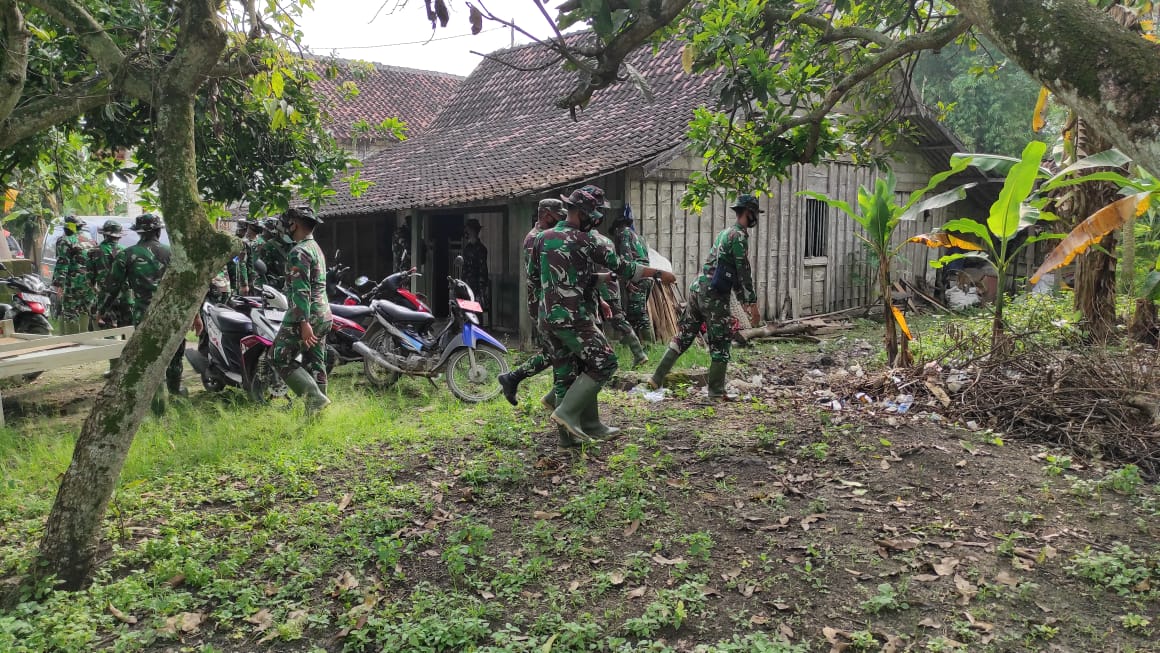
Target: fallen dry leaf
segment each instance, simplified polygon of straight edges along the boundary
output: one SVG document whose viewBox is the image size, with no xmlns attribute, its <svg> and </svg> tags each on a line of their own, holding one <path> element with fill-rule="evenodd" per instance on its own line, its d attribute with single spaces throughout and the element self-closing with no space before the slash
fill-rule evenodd
<svg viewBox="0 0 1160 653">
<path fill-rule="evenodd" d="M 269 629 L 274 623 L 273 617 L 268 609 L 263 608 L 256 613 L 246 618 L 245 621 L 257 626 L 256 630 L 260 633 Z"/>
<path fill-rule="evenodd" d="M 739 587 L 739 591 L 742 596 L 747 598 L 751 597 L 756 590 L 757 589 L 755 585 L 747 584 L 740 588 Z"/>
<path fill-rule="evenodd" d="M 800 523 L 801 526 L 804 531 L 810 531 L 810 525 L 822 519 L 826 519 L 826 515 L 822 514 L 812 514 L 803 518 Z"/>
<path fill-rule="evenodd" d="M 626 592 L 626 598 L 640 598 L 644 596 L 648 587 L 642 586 Z"/>
<path fill-rule="evenodd" d="M 658 553 L 652 556 L 652 560 L 658 564 L 669 566 L 673 566 L 685 563 L 685 561 L 682 557 L 678 557 L 671 559 L 665 557 Z"/>
<path fill-rule="evenodd" d="M 789 640 L 794 639 L 794 631 L 789 625 L 785 624 L 780 624 L 778 629 L 780 634 Z"/>
<path fill-rule="evenodd" d="M 960 597 L 956 604 L 960 605 L 967 605 L 970 601 L 978 592 L 978 588 L 957 573 L 954 577 L 954 582 L 956 589 L 959 593 Z"/>
<path fill-rule="evenodd" d="M 768 624 L 770 620 L 767 616 L 763 615 L 753 615 L 750 619 L 750 623 L 754 625 L 763 625 Z"/>
<path fill-rule="evenodd" d="M 194 613 L 184 612 L 184 613 L 166 618 L 164 627 L 161 631 L 171 635 L 175 635 L 179 632 L 187 634 L 192 634 L 198 631 L 205 617 L 204 613 Z"/>
<path fill-rule="evenodd" d="M 921 582 L 933 582 L 939 580 L 941 576 L 934 574 L 920 574 L 912 576 L 913 580 Z"/>
<path fill-rule="evenodd" d="M 336 580 L 334 593 L 335 595 L 355 589 L 359 586 L 359 581 L 348 571 L 344 571 Z"/>
<path fill-rule="evenodd" d="M 341 498 L 337 508 L 338 512 L 344 511 L 350 504 L 353 498 L 353 493 L 348 492 L 344 494 Z"/>
<path fill-rule="evenodd" d="M 701 589 L 702 596 L 706 597 L 714 596 L 718 597 L 722 596 L 720 590 L 710 586 L 706 586 Z"/>
<path fill-rule="evenodd" d="M 485 590 L 479 590 L 479 596 L 485 600 L 490 600 L 495 598 L 495 596 L 492 592 Z"/>
<path fill-rule="evenodd" d="M 533 512 L 533 518 L 541 520 L 551 520 L 560 517 L 562 513 L 551 511 L 540 511 L 538 510 Z"/>
<path fill-rule="evenodd" d="M 574 593 L 578 590 L 581 584 L 579 580 L 574 580 L 569 586 L 569 591 Z"/>
<path fill-rule="evenodd" d="M 640 525 L 640 520 L 632 520 L 628 526 L 624 530 L 624 536 L 628 537 L 632 535 L 636 532 Z"/>
<path fill-rule="evenodd" d="M 996 582 L 1007 586 L 1014 587 L 1019 584 L 1019 580 L 1015 577 L 1003 569 L 996 576 Z"/>
<path fill-rule="evenodd" d="M 920 626 L 932 629 L 940 629 L 943 627 L 941 623 L 930 617 L 926 617 L 917 624 Z"/>
<path fill-rule="evenodd" d="M 625 574 L 621 571 L 613 571 L 609 576 L 609 581 L 612 586 L 618 586 L 624 583 L 625 579 Z"/>
<path fill-rule="evenodd" d="M 111 615 L 117 620 L 123 623 L 132 625 L 137 623 L 138 621 L 136 617 L 125 613 L 119 610 L 109 602 L 108 609 Z"/>
<path fill-rule="evenodd" d="M 937 563 L 932 563 L 932 567 L 936 574 L 940 576 L 950 576 L 961 561 L 957 558 L 946 557 Z"/>
<path fill-rule="evenodd" d="M 888 550 L 893 551 L 908 551 L 921 546 L 921 542 L 915 538 L 907 538 L 903 539 L 885 539 L 877 540 L 876 543 Z"/>
<path fill-rule="evenodd" d="M 740 567 L 734 567 L 729 570 L 721 575 L 722 580 L 727 582 L 737 577 L 741 574 L 742 570 Z"/>
<path fill-rule="evenodd" d="M 886 641 L 881 649 L 881 653 L 896 653 L 904 648 L 904 642 L 900 636 L 886 634 Z"/>
</svg>

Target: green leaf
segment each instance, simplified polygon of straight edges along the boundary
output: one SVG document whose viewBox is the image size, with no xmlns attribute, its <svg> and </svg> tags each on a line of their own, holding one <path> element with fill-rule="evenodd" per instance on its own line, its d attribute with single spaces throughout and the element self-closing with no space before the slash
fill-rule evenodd
<svg viewBox="0 0 1160 653">
<path fill-rule="evenodd" d="M 1160 299 L 1160 270 L 1153 270 L 1146 276 L 1141 289 L 1141 297 L 1153 301 Z"/>
<path fill-rule="evenodd" d="M 974 235 L 979 237 L 985 243 L 991 244 L 992 240 L 991 236 L 986 226 L 970 218 L 959 218 L 946 222 L 942 228 L 943 231 Z"/>
<path fill-rule="evenodd" d="M 932 176 L 925 187 L 914 192 L 910 196 L 907 203 L 903 207 L 904 211 L 908 211 L 915 204 L 927 193 L 935 188 L 949 178 L 964 171 L 970 164 L 970 160 L 966 159 L 955 159 L 953 156 L 950 161 L 950 168 Z M 968 184 L 960 187 L 966 189 L 975 184 Z M 907 212 L 903 215 L 909 215 Z"/>
<path fill-rule="evenodd" d="M 1050 189 L 1054 183 L 1073 173 L 1094 168 L 1120 168 L 1130 163 L 1131 159 L 1120 151 L 1113 148 L 1084 158 L 1066 167 L 1048 179 L 1044 185 L 1044 190 Z"/>
<path fill-rule="evenodd" d="M 971 253 L 961 253 L 949 254 L 929 263 L 932 268 L 938 269 L 943 267 L 951 262 L 967 258 L 981 258 L 986 259 L 987 257 L 974 252 Z"/>
<path fill-rule="evenodd" d="M 1090 182 L 1111 182 L 1122 188 L 1130 188 L 1137 192 L 1149 189 L 1149 184 L 1141 180 L 1130 178 L 1120 173 L 1112 171 L 1103 171 L 1068 179 L 1059 178 L 1046 182 L 1040 189 L 1041 193 Z"/>
<path fill-rule="evenodd" d="M 281 98 L 283 95 L 285 79 L 280 71 L 273 71 L 270 76 L 270 87 L 273 94 L 276 98 Z"/>
<path fill-rule="evenodd" d="M 825 203 L 831 207 L 841 211 L 857 221 L 861 222 L 857 213 L 853 209 L 848 202 L 832 199 L 821 193 L 814 191 L 800 191 L 797 195 L 811 198 Z"/>
<path fill-rule="evenodd" d="M 945 207 L 965 199 L 967 190 L 977 184 L 969 183 L 931 197 L 917 203 L 912 200 L 900 215 L 900 220 L 907 220 L 920 215 L 928 210 L 934 210 Z"/>
<path fill-rule="evenodd" d="M 1039 166 L 1047 147 L 1043 141 L 1032 141 L 1024 148 L 1021 160 L 1010 168 L 998 199 L 991 207 L 987 221 L 987 225 L 991 232 L 1003 240 L 1009 239 L 1017 233 L 1020 227 L 1021 206 L 1031 193 L 1039 172 Z"/>
</svg>

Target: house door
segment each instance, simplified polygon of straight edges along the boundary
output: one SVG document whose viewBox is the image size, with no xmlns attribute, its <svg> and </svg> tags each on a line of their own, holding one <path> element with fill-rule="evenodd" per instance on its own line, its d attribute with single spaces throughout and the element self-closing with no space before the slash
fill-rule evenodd
<svg viewBox="0 0 1160 653">
<path fill-rule="evenodd" d="M 429 230 L 427 237 L 432 257 L 430 264 L 431 284 L 430 305 L 436 317 L 446 317 L 448 313 L 448 302 L 450 298 L 448 292 L 447 277 L 455 272 L 452 267 L 452 258 L 462 250 L 464 227 L 464 216 L 460 214 L 437 214 L 429 218 Z"/>
<path fill-rule="evenodd" d="M 800 290 L 800 314 L 805 315 L 818 314 L 827 312 L 826 291 L 829 264 L 828 251 L 828 206 L 819 200 L 807 199 L 805 203 L 803 257 L 803 272 Z"/>
</svg>

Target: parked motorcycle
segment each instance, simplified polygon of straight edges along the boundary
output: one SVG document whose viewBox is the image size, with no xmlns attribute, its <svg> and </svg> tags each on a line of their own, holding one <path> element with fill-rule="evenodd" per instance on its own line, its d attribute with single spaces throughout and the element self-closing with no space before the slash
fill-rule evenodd
<svg viewBox="0 0 1160 653">
<path fill-rule="evenodd" d="M 52 290 L 37 274 L 24 274 L 14 277 L 4 264 L 0 262 L 0 271 L 7 273 L 8 277 L 0 277 L 0 282 L 11 290 L 12 304 L 0 303 L 0 315 L 4 319 L 12 319 L 15 332 L 42 335 L 51 335 L 53 328 L 47 317 L 52 309 L 53 303 L 51 296 Z M 35 381 L 43 372 L 31 372 L 20 377 L 27 382 Z"/>
<path fill-rule="evenodd" d="M 415 310 L 387 300 L 374 300 L 371 304 L 375 319 L 362 340 L 353 344 L 353 348 L 363 357 L 365 374 L 372 385 L 389 388 L 401 375 L 419 376 L 431 379 L 442 372 L 452 393 L 463 401 L 477 403 L 494 398 L 500 391 L 496 378 L 509 370 L 506 358 L 506 347 L 479 327 L 482 309 L 469 285 L 457 278 L 448 276 L 451 319 L 438 333 L 432 331 L 436 319 L 430 311 Z M 455 263 L 457 271 L 462 269 L 463 257 L 457 257 Z"/>
<path fill-rule="evenodd" d="M 219 392 L 228 386 L 242 387 L 254 402 L 266 403 L 277 397 L 286 396 L 288 389 L 272 364 L 272 346 L 287 306 L 284 294 L 266 284 L 262 289 L 262 302 L 251 298 L 234 297 L 229 299 L 226 306 L 216 306 L 208 301 L 204 302 L 200 312 L 201 326 L 197 348 L 185 350 L 186 359 L 199 374 L 206 391 Z"/>
</svg>

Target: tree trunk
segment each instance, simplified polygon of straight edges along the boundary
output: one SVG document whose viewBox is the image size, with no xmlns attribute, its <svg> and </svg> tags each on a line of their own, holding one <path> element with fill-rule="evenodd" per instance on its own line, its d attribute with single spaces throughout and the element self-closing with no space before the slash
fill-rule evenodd
<svg viewBox="0 0 1160 653">
<path fill-rule="evenodd" d="M 971 20 L 1003 53 L 1111 140 L 1113 144 L 1146 169 L 1160 171 L 1160 54 L 1155 46 L 1084 0 L 951 0 L 952 4 Z"/>
<path fill-rule="evenodd" d="M 1135 305 L 1135 309 L 1129 324 L 1129 334 L 1135 341 L 1153 345 L 1157 344 L 1160 333 L 1160 327 L 1157 316 L 1157 305 L 1152 301 L 1145 298 L 1137 298 Z"/>
<path fill-rule="evenodd" d="M 40 545 L 37 574 L 42 577 L 55 576 L 65 589 L 78 589 L 85 584 L 95 562 L 103 518 L 134 437 L 158 388 L 169 360 L 186 333 L 213 274 L 224 266 L 238 241 L 211 228 L 199 199 L 195 158 L 194 125 L 194 95 L 210 66 L 217 61 L 225 45 L 225 35 L 212 0 L 186 2 L 177 51 L 167 68 L 159 73 L 160 86 L 155 104 L 158 120 L 154 145 L 157 149 L 159 196 L 173 250 L 170 266 L 144 319 L 126 345 L 117 366 L 82 427 L 69 468 L 64 475 Z"/>
<path fill-rule="evenodd" d="M 1135 226 L 1136 220 L 1133 216 L 1122 229 L 1122 253 L 1120 263 L 1119 290 L 1130 296 L 1135 295 L 1136 267 L 1136 243 Z"/>
<path fill-rule="evenodd" d="M 1106 252 L 1094 248 L 1077 258 L 1075 285 L 1074 307 L 1083 315 L 1084 329 L 1093 341 L 1099 343 L 1105 342 L 1112 336 L 1115 322 L 1116 260 L 1112 253 L 1115 246 L 1115 234 L 1111 233 L 1100 242 Z"/>
</svg>

